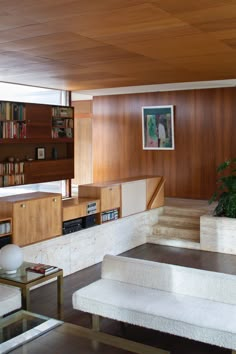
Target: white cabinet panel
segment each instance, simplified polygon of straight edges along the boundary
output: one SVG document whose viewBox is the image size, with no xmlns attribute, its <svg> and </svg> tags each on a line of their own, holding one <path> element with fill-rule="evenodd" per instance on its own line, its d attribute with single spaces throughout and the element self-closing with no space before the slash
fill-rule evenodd
<svg viewBox="0 0 236 354">
<path fill-rule="evenodd" d="M 141 212 L 146 210 L 146 178 L 145 180 L 141 180 L 124 183 L 121 184 L 121 194 L 122 198 L 121 207 L 121 215 L 122 217 Z"/>
</svg>

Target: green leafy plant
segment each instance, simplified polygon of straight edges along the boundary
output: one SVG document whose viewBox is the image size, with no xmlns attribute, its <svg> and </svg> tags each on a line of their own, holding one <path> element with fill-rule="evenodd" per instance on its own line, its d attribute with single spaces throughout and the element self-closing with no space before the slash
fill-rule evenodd
<svg viewBox="0 0 236 354">
<path fill-rule="evenodd" d="M 236 162 L 236 158 L 233 158 L 222 163 L 218 166 L 217 171 L 219 175 L 217 182 L 217 189 L 209 201 L 209 205 L 214 201 L 219 201 L 214 211 L 214 216 L 224 216 L 232 218 L 236 218 Z"/>
</svg>

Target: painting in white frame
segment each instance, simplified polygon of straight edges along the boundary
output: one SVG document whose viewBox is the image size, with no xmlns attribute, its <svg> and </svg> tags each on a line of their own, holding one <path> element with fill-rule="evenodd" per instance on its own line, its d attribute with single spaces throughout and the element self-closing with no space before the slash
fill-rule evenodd
<svg viewBox="0 0 236 354">
<path fill-rule="evenodd" d="M 167 106 L 152 106 L 142 107 L 142 126 L 143 150 L 174 150 L 175 147 L 174 142 L 174 105 L 169 105 Z"/>
</svg>

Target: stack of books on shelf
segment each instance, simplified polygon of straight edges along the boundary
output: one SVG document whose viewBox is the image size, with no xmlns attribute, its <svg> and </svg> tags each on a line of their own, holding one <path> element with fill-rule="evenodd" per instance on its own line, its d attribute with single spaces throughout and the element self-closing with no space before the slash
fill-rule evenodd
<svg viewBox="0 0 236 354">
<path fill-rule="evenodd" d="M 0 187 L 3 187 L 17 185 L 24 184 L 24 174 L 15 174 L 13 175 L 0 175 Z"/>
<path fill-rule="evenodd" d="M 105 222 L 118 219 L 118 210 L 116 209 L 108 211 L 102 213 L 101 216 L 101 218 L 102 222 Z"/>
<path fill-rule="evenodd" d="M 24 162 L 2 162 L 4 163 L 0 163 L 0 175 L 6 175 L 23 174 L 24 172 Z"/>
<path fill-rule="evenodd" d="M 73 137 L 73 133 L 72 128 L 63 128 L 53 127 L 52 132 L 52 138 L 71 138 Z"/>
<path fill-rule="evenodd" d="M 57 271 L 60 269 L 58 267 L 44 264 L 39 263 L 41 264 L 36 264 L 32 266 L 26 268 L 26 270 L 31 272 L 38 273 L 43 275 L 47 275 Z"/>
<path fill-rule="evenodd" d="M 0 121 L 0 138 L 7 139 L 11 139 L 18 138 L 16 139 L 22 138 L 26 138 L 26 123 L 17 121 L 13 121 L 12 120 L 8 121 Z"/>
<path fill-rule="evenodd" d="M 25 105 L 21 103 L 7 102 L 0 102 L 0 120 L 7 120 L 24 121 L 25 119 Z"/>
<path fill-rule="evenodd" d="M 70 107 L 64 107 L 56 106 L 58 107 L 53 107 L 52 109 L 52 113 L 53 117 L 63 117 L 72 118 L 73 116 L 73 109 Z"/>
<path fill-rule="evenodd" d="M 10 222 L 2 222 L 4 223 L 0 223 L 0 233 L 1 235 L 4 234 L 10 233 L 11 230 L 11 226 Z"/>
</svg>

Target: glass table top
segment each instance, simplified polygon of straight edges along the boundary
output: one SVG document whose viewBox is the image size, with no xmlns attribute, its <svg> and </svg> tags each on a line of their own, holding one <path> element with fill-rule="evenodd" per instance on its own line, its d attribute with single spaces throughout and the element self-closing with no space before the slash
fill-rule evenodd
<svg viewBox="0 0 236 354">
<path fill-rule="evenodd" d="M 27 311 L 22 310 L 16 312 L 13 314 L 0 319 L 0 353 L 7 353 L 19 346 L 62 324 L 64 322 L 54 319 L 48 318 L 48 317 L 32 313 Z"/>
<path fill-rule="evenodd" d="M 36 263 L 24 262 L 23 263 L 18 269 L 17 272 L 13 274 L 6 274 L 2 268 L 0 268 L 0 279 L 12 280 L 18 283 L 25 284 L 27 284 L 33 281 L 34 280 L 45 277 L 45 275 L 38 273 L 31 272 L 26 270 L 27 267 L 34 266 L 35 264 Z"/>
</svg>

